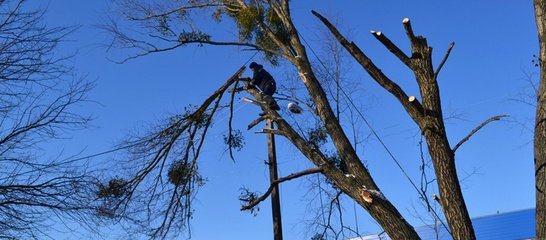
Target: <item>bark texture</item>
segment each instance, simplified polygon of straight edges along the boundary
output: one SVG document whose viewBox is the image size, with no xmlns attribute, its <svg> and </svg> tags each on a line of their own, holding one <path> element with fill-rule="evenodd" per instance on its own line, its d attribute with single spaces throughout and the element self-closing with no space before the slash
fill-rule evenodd
<svg viewBox="0 0 546 240">
<path fill-rule="evenodd" d="M 534 4 L 538 34 L 540 49 L 539 57 L 540 75 L 539 89 L 537 95 L 537 104 L 534 137 L 534 155 L 535 167 L 536 189 L 536 239 L 546 239 L 546 162 L 546 66 L 544 63 L 546 60 L 546 4 L 546 0 L 534 0 Z"/>
</svg>

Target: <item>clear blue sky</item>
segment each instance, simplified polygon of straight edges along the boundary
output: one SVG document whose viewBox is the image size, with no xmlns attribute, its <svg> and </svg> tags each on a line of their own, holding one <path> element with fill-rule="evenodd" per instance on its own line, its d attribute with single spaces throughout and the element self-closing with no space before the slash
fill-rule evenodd
<svg viewBox="0 0 546 240">
<path fill-rule="evenodd" d="M 536 30 L 531 1 L 500 0 L 496 1 L 348 1 L 323 1 L 312 2 L 292 1 L 293 18 L 302 35 L 318 50 L 321 25 L 310 13 L 311 9 L 340 20 L 344 29 L 351 29 L 352 38 L 376 63 L 388 75 L 411 94 L 418 95 L 413 77 L 403 65 L 369 34 L 370 30 L 382 31 L 404 50 L 408 50 L 408 43 L 400 20 L 410 17 L 416 34 L 424 35 L 434 50 L 436 64 L 440 61 L 449 43 L 455 41 L 455 47 L 440 76 L 440 83 L 444 112 L 457 114 L 457 118 L 446 120 L 451 144 L 455 144 L 479 123 L 494 115 L 511 114 L 510 119 L 488 125 L 457 151 L 458 172 L 461 177 L 477 171 L 463 182 L 465 198 L 472 217 L 534 207 L 534 185 L 532 151 L 533 107 L 509 99 L 520 99 L 522 93 L 533 93 L 526 76 L 531 75 L 536 80 L 538 69 L 531 65 L 532 56 L 538 52 Z M 103 0 L 87 1 L 56 0 L 41 4 L 48 7 L 47 22 L 51 25 L 82 25 L 61 50 L 68 52 L 77 51 L 75 65 L 79 72 L 87 74 L 97 84 L 90 97 L 100 104 L 91 104 L 81 110 L 96 116 L 92 128 L 75 133 L 72 139 L 62 143 L 67 153 L 84 150 L 83 155 L 109 150 L 127 134 L 151 124 L 169 114 L 178 112 L 188 104 L 198 104 L 238 69 L 252 54 L 235 48 L 203 47 L 188 47 L 170 52 L 147 56 L 121 65 L 108 61 L 107 57 L 123 55 L 123 50 L 106 51 L 102 46 L 109 37 L 95 26 L 103 23 L 112 8 L 110 1 Z M 205 153 L 201 158 L 201 169 L 209 181 L 198 194 L 192 226 L 192 239 L 272 239 L 269 201 L 262 204 L 260 214 L 255 217 L 239 210 L 238 189 L 243 186 L 264 192 L 268 185 L 267 166 L 263 164 L 266 154 L 265 136 L 245 132 L 247 147 L 236 154 L 237 160 L 234 164 L 225 152 L 221 139 L 227 128 L 222 124 L 216 124 L 211 133 Z M 364 114 L 415 181 L 419 181 L 419 135 L 416 127 L 394 98 L 379 88 L 352 59 L 348 57 L 349 77 L 361 81 L 358 104 L 366 106 Z M 359 151 L 383 192 L 413 225 L 423 224 L 412 216 L 413 206 L 418 206 L 417 195 L 376 139 L 371 138 Z M 315 216 L 306 209 L 309 197 L 305 195 L 309 179 L 289 182 L 281 186 L 282 209 L 285 239 L 307 239 L 306 222 Z M 279 171 L 283 176 L 311 165 L 283 139 L 278 138 Z M 375 233 L 379 228 L 359 206 L 355 212 L 351 201 L 345 201 L 345 222 L 354 228 L 356 214 L 360 233 Z M 239 101 L 236 105 L 238 128 L 243 129 L 259 110 Z M 289 66 L 271 69 L 280 85 L 285 83 L 284 75 Z M 111 155 L 92 160 L 97 164 L 120 156 Z M 220 29 L 224 36 L 235 35 L 235 29 Z M 363 135 L 370 130 L 361 125 Z M 114 232 L 105 239 L 116 239 Z"/>
</svg>

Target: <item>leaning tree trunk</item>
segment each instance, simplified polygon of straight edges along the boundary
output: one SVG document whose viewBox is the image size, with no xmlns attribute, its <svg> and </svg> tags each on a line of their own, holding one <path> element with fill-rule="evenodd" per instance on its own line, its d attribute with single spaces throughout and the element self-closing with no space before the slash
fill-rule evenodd
<svg viewBox="0 0 546 240">
<path fill-rule="evenodd" d="M 411 27 L 409 19 L 404 19 L 403 23 L 410 41 L 412 50 L 412 54 L 410 58 L 381 32 L 371 32 L 374 36 L 382 43 L 409 68 L 414 72 L 422 99 L 422 104 L 414 96 L 409 97 L 400 86 L 386 76 L 353 42 L 349 42 L 326 18 L 313 11 L 314 15 L 318 17 L 329 29 L 339 41 L 372 77 L 379 84 L 399 100 L 408 113 L 420 128 L 426 140 L 431 158 L 433 162 L 441 197 L 441 204 L 452 233 L 453 238 L 457 240 L 470 240 L 475 239 L 474 232 L 458 180 L 455 164 L 455 150 L 451 149 L 447 137 L 444 125 L 437 76 L 451 49 L 451 45 L 444 59 L 435 72 L 431 60 L 432 48 L 428 46 L 426 39 L 421 36 L 415 36 Z"/>
<path fill-rule="evenodd" d="M 327 97 L 320 83 L 314 74 L 304 46 L 290 16 L 289 0 L 282 0 L 270 5 L 270 11 L 274 12 L 282 25 L 277 27 L 285 30 L 281 38 L 276 34 L 263 22 L 257 23 L 261 31 L 283 52 L 282 56 L 292 63 L 297 69 L 303 82 L 316 105 L 317 114 L 321 119 L 330 136 L 339 156 L 347 165 L 349 174 L 345 175 L 325 158 L 318 148 L 311 146 L 305 141 L 276 113 L 265 108 L 268 116 L 273 118 L 277 125 L 279 130 L 278 134 L 285 136 L 307 157 L 318 167 L 322 169 L 322 173 L 331 180 L 345 193 L 367 210 L 370 214 L 384 229 L 387 234 L 393 239 L 400 239 L 409 240 L 420 239 L 413 227 L 409 224 L 392 204 L 382 194 L 368 171 L 356 153 L 331 107 Z M 239 8 L 247 7 L 243 0 L 238 0 Z"/>
<path fill-rule="evenodd" d="M 291 61 L 297 69 L 303 82 L 316 105 L 318 115 L 324 124 L 340 157 L 346 164 L 350 174 L 346 176 L 342 174 L 340 170 L 328 167 L 327 161 L 312 156 L 315 150 L 304 144 L 298 144 L 293 134 L 285 134 L 306 156 L 318 166 L 324 167 L 323 173 L 329 178 L 333 180 L 340 189 L 367 210 L 370 214 L 383 228 L 392 239 L 403 239 L 407 240 L 420 239 L 413 227 L 409 224 L 392 204 L 381 193 L 370 174 L 358 156 L 331 107 L 327 97 L 320 83 L 314 74 L 312 67 L 305 48 L 302 43 L 290 16 L 289 4 L 287 0 L 283 0 L 279 5 L 272 8 L 279 17 L 289 37 L 289 42 L 283 42 L 272 34 L 268 34 L 278 46 L 291 56 L 286 58 Z M 278 127 L 288 132 L 289 126 L 277 120 Z"/>
<path fill-rule="evenodd" d="M 546 239 L 546 195 L 544 191 L 546 191 L 546 66 L 544 63 L 546 60 L 546 17 L 545 13 L 546 9 L 546 0 L 534 0 L 534 3 L 539 40 L 540 50 L 539 58 L 540 72 L 540 78 L 539 89 L 537 97 L 537 102 L 536 117 L 534 137 L 534 156 L 535 166 L 536 188 L 536 239 Z"/>
</svg>

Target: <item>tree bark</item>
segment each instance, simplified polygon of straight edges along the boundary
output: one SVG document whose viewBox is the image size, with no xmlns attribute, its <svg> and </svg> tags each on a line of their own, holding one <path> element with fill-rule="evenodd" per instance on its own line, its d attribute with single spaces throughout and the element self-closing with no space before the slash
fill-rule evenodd
<svg viewBox="0 0 546 240">
<path fill-rule="evenodd" d="M 534 138 L 534 155 L 535 167 L 536 189 L 536 239 L 546 239 L 546 154 L 546 66 L 544 63 L 546 60 L 546 0 L 534 0 L 534 4 L 540 49 L 539 58 L 540 73 L 539 88 L 537 95 L 537 104 L 535 125 Z"/>
</svg>

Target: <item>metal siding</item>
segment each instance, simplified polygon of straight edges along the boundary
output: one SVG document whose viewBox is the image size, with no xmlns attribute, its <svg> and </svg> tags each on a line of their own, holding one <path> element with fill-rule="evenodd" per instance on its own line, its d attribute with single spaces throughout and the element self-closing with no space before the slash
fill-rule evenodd
<svg viewBox="0 0 546 240">
<path fill-rule="evenodd" d="M 535 209 L 526 209 L 528 210 L 523 210 L 481 217 L 472 219 L 473 224 L 477 239 L 480 240 L 523 240 L 534 239 L 536 234 L 535 217 Z M 422 240 L 437 240 L 436 233 L 433 224 L 429 226 L 425 226 L 417 227 L 416 230 Z M 441 224 L 435 229 L 438 229 L 439 240 L 452 240 L 452 239 L 447 230 Z M 374 235 L 354 238 L 350 240 L 391 240 L 384 234 L 380 236 Z"/>
</svg>

